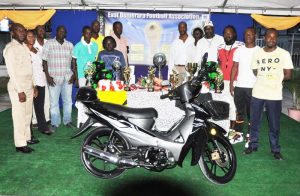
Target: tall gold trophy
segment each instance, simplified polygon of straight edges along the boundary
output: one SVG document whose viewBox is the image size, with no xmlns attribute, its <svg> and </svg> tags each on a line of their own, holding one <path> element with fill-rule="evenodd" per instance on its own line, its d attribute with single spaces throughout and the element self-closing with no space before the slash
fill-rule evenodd
<svg viewBox="0 0 300 196">
<path fill-rule="evenodd" d="M 192 80 L 192 78 L 193 78 L 196 71 L 197 71 L 198 65 L 197 63 L 187 63 L 187 66 L 185 68 L 186 70 L 189 74 L 188 80 Z"/>
<path fill-rule="evenodd" d="M 130 91 L 129 83 L 131 78 L 130 79 L 131 68 L 129 66 L 125 66 L 123 73 L 124 79 L 124 90 L 126 91 Z"/>
<path fill-rule="evenodd" d="M 215 79 L 215 93 L 222 93 L 222 91 L 221 87 L 223 83 L 223 74 L 220 68 L 217 68 L 216 72 L 217 70 L 217 74 L 218 73 L 216 78 Z"/>
<path fill-rule="evenodd" d="M 147 84 L 148 92 L 153 92 L 154 90 L 154 81 L 156 68 L 153 66 L 149 66 L 148 69 L 148 76 L 146 80 Z"/>
<path fill-rule="evenodd" d="M 170 74 L 169 81 L 171 85 L 171 89 L 175 89 L 176 86 L 178 81 L 178 73 L 176 71 L 172 70 L 172 72 L 174 73 Z"/>
</svg>

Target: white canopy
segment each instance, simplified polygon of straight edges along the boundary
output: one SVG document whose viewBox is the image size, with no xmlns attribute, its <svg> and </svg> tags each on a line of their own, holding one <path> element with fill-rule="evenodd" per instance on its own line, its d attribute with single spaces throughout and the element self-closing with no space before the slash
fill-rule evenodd
<svg viewBox="0 0 300 196">
<path fill-rule="evenodd" d="M 236 13 L 251 13 L 271 15 L 289 15 L 300 16 L 300 0 L 150 0 L 152 1 L 146 0 L 92 0 L 1 0 L 0 5 L 0 9 L 119 9 L 142 10 L 156 10 L 179 11 L 194 11 L 213 12 Z"/>
</svg>

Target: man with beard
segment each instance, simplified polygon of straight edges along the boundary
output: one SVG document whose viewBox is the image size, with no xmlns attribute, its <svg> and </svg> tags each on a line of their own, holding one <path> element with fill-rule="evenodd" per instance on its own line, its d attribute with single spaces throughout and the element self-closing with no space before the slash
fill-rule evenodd
<svg viewBox="0 0 300 196">
<path fill-rule="evenodd" d="M 223 74 L 224 84 L 224 88 L 222 92 L 222 98 L 227 102 L 230 104 L 229 114 L 230 124 L 229 131 L 233 131 L 235 127 L 236 114 L 236 110 L 233 98 L 230 93 L 230 79 L 231 69 L 233 65 L 233 56 L 237 48 L 245 44 L 242 42 L 236 41 L 237 37 L 237 35 L 236 31 L 234 27 L 230 25 L 229 25 L 224 28 L 223 34 L 224 40 L 225 43 L 221 44 L 218 49 L 218 62 Z M 235 142 L 242 141 L 243 137 L 238 137 L 241 139 L 237 140 L 231 142 Z"/>
<path fill-rule="evenodd" d="M 243 132 L 243 127 L 246 114 L 249 125 L 248 123 L 247 131 L 244 132 L 246 136 L 246 140 L 245 147 L 248 147 L 250 127 L 250 104 L 252 93 L 252 89 L 256 80 L 256 78 L 252 72 L 251 65 L 252 58 L 253 54 L 259 47 L 255 45 L 255 29 L 252 27 L 250 27 L 245 30 L 244 35 L 245 46 L 242 46 L 236 50 L 233 56 L 233 65 L 231 70 L 230 83 L 230 90 L 231 94 L 234 98 L 234 102 L 236 107 L 237 114 L 236 119 L 235 131 Z"/>
<path fill-rule="evenodd" d="M 97 53 L 98 55 L 100 51 L 101 52 L 104 48 L 103 47 L 102 41 L 103 43 L 104 36 L 100 34 L 99 35 L 100 29 L 100 22 L 96 20 L 92 22 L 91 27 L 91 32 L 92 34 L 91 41 L 96 43 L 98 47 L 98 53 Z M 82 38 L 83 40 L 83 37 Z"/>
<path fill-rule="evenodd" d="M 280 124 L 280 120 L 282 105 L 282 81 L 291 79 L 293 64 L 290 53 L 287 51 L 277 46 L 278 36 L 278 31 L 272 28 L 267 30 L 264 38 L 265 46 L 254 53 L 252 60 L 252 69 L 257 78 L 252 91 L 250 118 L 251 123 L 250 130 L 250 142 L 249 147 L 245 149 L 244 154 L 249 154 L 258 150 L 258 142 L 259 130 L 264 108 L 266 108 L 266 112 L 269 126 L 269 139 L 271 150 L 271 152 L 276 160 L 283 160 L 282 154 L 280 152 L 281 149 L 279 144 Z"/>
<path fill-rule="evenodd" d="M 7 85 L 9 96 L 12 103 L 12 113 L 14 132 L 14 141 L 16 148 L 16 152 L 30 153 L 34 150 L 26 145 L 38 143 L 38 140 L 32 140 L 31 137 L 30 125 L 32 116 L 33 97 L 37 97 L 37 91 L 34 83 L 30 52 L 24 43 L 26 36 L 26 31 L 23 25 L 18 23 L 14 23 L 11 28 L 12 40 L 11 42 L 7 44 L 3 52 L 3 56 L 4 56 L 8 73 L 10 79 Z"/>
<path fill-rule="evenodd" d="M 220 45 L 224 43 L 224 40 L 222 36 L 215 34 L 214 30 L 214 26 L 212 21 L 206 21 L 203 28 L 204 28 L 204 32 L 205 34 L 203 38 L 201 39 L 200 40 L 197 45 L 198 54 L 201 55 L 197 58 L 201 59 L 205 53 L 208 53 L 208 56 L 207 61 L 210 61 L 217 62 L 218 58 L 218 49 Z"/>
<path fill-rule="evenodd" d="M 77 77 L 78 81 L 80 87 L 86 86 L 86 79 L 84 73 L 85 68 L 88 63 L 92 63 L 96 60 L 98 52 L 98 47 L 96 43 L 92 41 L 91 40 L 92 33 L 91 32 L 91 28 L 88 26 L 84 26 L 82 30 L 83 39 L 74 46 L 72 57 L 72 67 L 74 67 L 77 73 Z M 82 103 L 78 102 L 76 105 L 78 109 L 78 116 L 77 127 L 78 127 L 87 120 L 87 116 L 84 111 L 84 107 Z"/>
<path fill-rule="evenodd" d="M 178 80 L 178 84 L 180 84 L 186 80 L 186 73 L 185 68 L 187 61 L 187 50 L 188 46 L 194 43 L 194 41 L 193 37 L 188 36 L 187 31 L 187 26 L 186 22 L 180 22 L 178 25 L 179 37 L 175 40 L 173 42 L 170 49 L 169 64 L 168 62 L 169 69 L 169 73 L 170 75 L 172 70 L 173 70 L 179 73 Z"/>
<path fill-rule="evenodd" d="M 62 96 L 63 106 L 63 122 L 67 127 L 72 128 L 76 127 L 72 123 L 72 119 L 71 115 L 72 111 L 72 89 L 73 83 L 76 79 L 76 71 L 74 67 L 71 67 L 73 44 L 65 39 L 67 32 L 65 26 L 58 26 L 56 30 L 56 37 L 53 39 L 47 41 L 44 46 L 43 51 L 42 57 L 43 61 L 43 65 L 49 87 L 50 99 L 50 109 L 52 130 L 54 131 L 60 126 L 61 122 L 60 110 L 59 105 L 59 99 L 60 95 Z"/>
</svg>

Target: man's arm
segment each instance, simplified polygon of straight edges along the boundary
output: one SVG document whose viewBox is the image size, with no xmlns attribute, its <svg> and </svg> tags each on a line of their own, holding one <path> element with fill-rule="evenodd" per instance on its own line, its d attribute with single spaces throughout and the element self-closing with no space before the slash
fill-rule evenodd
<svg viewBox="0 0 300 196">
<path fill-rule="evenodd" d="M 56 85 L 53 79 L 54 78 L 50 76 L 48 70 L 48 65 L 46 60 L 43 60 L 43 70 L 44 70 L 47 81 L 50 86 L 55 86 Z"/>
<path fill-rule="evenodd" d="M 233 97 L 234 93 L 234 88 L 233 83 L 238 71 L 239 62 L 238 64 L 238 62 L 234 62 L 231 70 L 230 81 L 230 92 Z"/>
<path fill-rule="evenodd" d="M 283 81 L 284 80 L 290 80 L 292 76 L 292 69 L 283 69 L 284 75 Z"/>
<path fill-rule="evenodd" d="M 78 79 L 77 75 L 78 77 L 77 68 L 77 59 L 73 57 L 72 56 L 71 65 L 71 66 L 73 74 L 70 80 L 69 81 L 70 85 L 71 84 L 75 81 L 75 86 L 78 87 L 79 87 L 79 83 Z"/>
</svg>

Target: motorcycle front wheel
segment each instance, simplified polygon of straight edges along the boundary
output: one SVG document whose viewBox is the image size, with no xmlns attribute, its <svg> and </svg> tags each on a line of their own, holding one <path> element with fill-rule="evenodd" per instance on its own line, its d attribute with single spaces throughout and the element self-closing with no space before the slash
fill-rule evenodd
<svg viewBox="0 0 300 196">
<path fill-rule="evenodd" d="M 127 141 L 120 135 L 115 131 L 112 135 L 111 132 L 112 132 L 111 128 L 105 127 L 99 127 L 87 135 L 85 138 L 81 148 L 81 159 L 84 166 L 88 172 L 97 177 L 107 179 L 113 178 L 118 176 L 123 173 L 125 169 L 121 168 L 114 164 L 107 162 L 109 161 L 102 160 L 86 152 L 85 147 L 90 146 L 103 151 L 108 152 L 112 154 L 119 154 L 125 149 L 129 148 Z"/>
<path fill-rule="evenodd" d="M 199 165 L 205 177 L 212 182 L 216 184 L 225 184 L 232 180 L 235 174 L 237 165 L 235 152 L 232 146 L 228 140 L 222 135 L 215 135 L 208 139 L 207 143 L 203 150 L 199 161 Z"/>
</svg>

